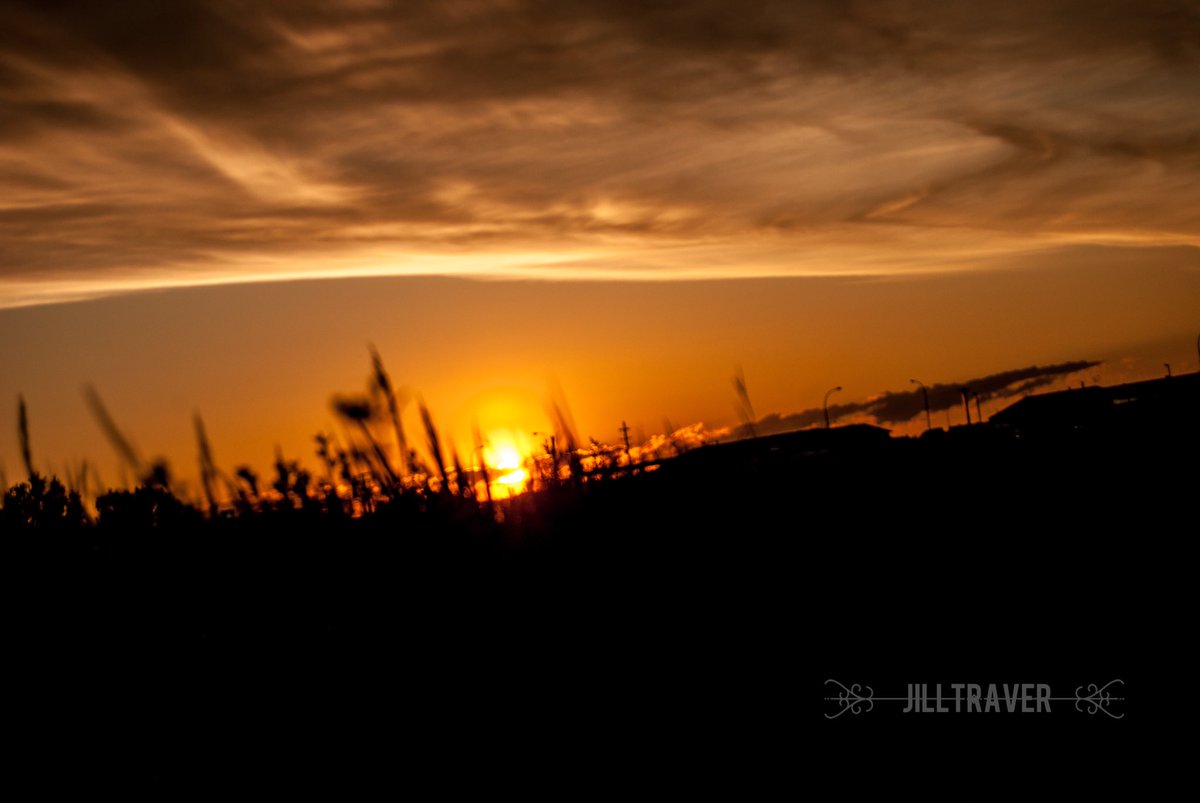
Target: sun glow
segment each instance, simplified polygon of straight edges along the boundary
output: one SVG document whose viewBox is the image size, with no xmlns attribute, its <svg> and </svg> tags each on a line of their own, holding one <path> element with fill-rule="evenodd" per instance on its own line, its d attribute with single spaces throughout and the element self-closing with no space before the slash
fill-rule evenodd
<svg viewBox="0 0 1200 803">
<path fill-rule="evenodd" d="M 496 439 L 484 452 L 485 463 L 493 470 L 500 473 L 491 480 L 493 495 L 498 493 L 503 496 L 511 496 L 520 493 L 529 477 L 528 471 L 523 467 L 524 459 L 521 452 L 514 443 L 505 439 Z"/>
<path fill-rule="evenodd" d="M 494 468 L 504 470 L 506 469 L 511 470 L 519 468 L 522 462 L 521 455 L 513 445 L 509 444 L 505 444 L 497 447 L 492 450 L 489 462 Z"/>
<path fill-rule="evenodd" d="M 524 483 L 528 476 L 528 472 L 522 468 L 518 468 L 499 477 L 494 482 L 498 484 L 508 486 L 515 486 Z"/>
</svg>

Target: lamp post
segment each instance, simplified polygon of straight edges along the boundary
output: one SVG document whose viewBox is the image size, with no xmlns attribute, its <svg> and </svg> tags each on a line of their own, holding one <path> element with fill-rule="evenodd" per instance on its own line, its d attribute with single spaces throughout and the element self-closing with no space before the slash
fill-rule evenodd
<svg viewBox="0 0 1200 803">
<path fill-rule="evenodd" d="M 842 391 L 841 385 L 836 387 L 832 388 L 825 393 L 823 404 L 824 420 L 825 430 L 830 429 L 830 422 L 828 408 L 828 401 L 831 394 Z"/>
<path fill-rule="evenodd" d="M 924 405 L 927 421 L 927 431 L 932 430 L 929 402 L 927 388 L 923 383 L 916 379 L 910 379 L 910 382 L 919 386 L 922 392 Z"/>
</svg>

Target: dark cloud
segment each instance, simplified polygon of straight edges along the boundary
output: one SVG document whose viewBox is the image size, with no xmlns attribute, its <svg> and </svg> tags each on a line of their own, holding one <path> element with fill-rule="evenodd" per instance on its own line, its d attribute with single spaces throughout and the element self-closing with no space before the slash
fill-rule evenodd
<svg viewBox="0 0 1200 803">
<path fill-rule="evenodd" d="M 959 405 L 961 401 L 961 389 L 966 388 L 985 400 L 1008 398 L 1050 383 L 1061 377 L 1101 365 L 1095 361 L 1077 361 L 1042 367 L 1035 366 L 1007 371 L 958 383 L 938 384 L 928 387 L 930 411 L 940 411 Z M 903 392 L 888 392 L 868 401 L 863 410 L 882 424 L 898 424 L 911 419 L 924 412 L 924 403 L 921 390 Z"/>
<path fill-rule="evenodd" d="M 980 258 L 1072 243 L 1197 245 L 1200 123 L 1192 111 L 1200 94 L 1200 9 L 1195 2 L 828 2 L 621 2 L 617 0 L 262 3 L 180 0 L 173 2 L 8 2 L 0 13 L 0 304 L 21 303 L 14 284 L 63 282 L 66 293 L 113 284 L 178 281 L 168 265 L 216 280 L 336 272 L 492 272 L 543 265 L 549 252 L 596 271 L 633 270 L 730 276 L 968 268 Z"/>
<path fill-rule="evenodd" d="M 962 389 L 967 389 L 980 397 L 981 401 L 1008 399 L 1028 393 L 1068 376 L 1101 365 L 1096 361 L 1076 361 L 1047 366 L 1034 366 L 1006 371 L 961 382 L 927 385 L 930 412 L 935 413 L 962 406 Z M 923 392 L 918 388 L 913 390 L 884 392 L 863 402 L 829 405 L 830 420 L 865 415 L 884 427 L 906 423 L 925 413 Z M 787 415 L 773 414 L 764 417 L 756 424 L 760 433 L 781 432 L 815 426 L 824 422 L 824 408 L 813 408 Z"/>
</svg>

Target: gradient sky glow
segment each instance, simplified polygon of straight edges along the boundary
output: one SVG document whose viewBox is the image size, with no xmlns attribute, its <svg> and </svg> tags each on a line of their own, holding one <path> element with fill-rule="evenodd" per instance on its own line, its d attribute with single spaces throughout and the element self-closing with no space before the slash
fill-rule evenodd
<svg viewBox="0 0 1200 803">
<path fill-rule="evenodd" d="M 465 451 L 472 418 L 511 418 L 514 432 L 541 428 L 548 376 L 560 384 L 584 433 L 611 440 L 622 418 L 651 434 L 664 423 L 733 422 L 730 375 L 741 364 L 760 414 L 811 408 L 830 385 L 843 384 L 848 401 L 906 387 L 909 376 L 950 382 L 1037 363 L 1106 359 L 1097 377 L 1129 378 L 1169 361 L 1193 369 L 1200 304 L 1200 3 L 1181 0 L 1023 2 L 585 2 L 231 2 L 3 3 L 0 18 L 0 416 L 11 421 L 18 391 L 29 401 L 35 455 L 61 465 L 110 453 L 86 415 L 78 387 L 90 380 L 146 451 L 192 465 L 191 410 L 204 412 L 220 462 L 268 463 L 275 442 L 307 456 L 312 432 L 327 424 L 330 394 L 361 390 L 369 367 L 365 343 L 376 342 L 396 380 L 422 392 Z M 0 455 L 11 479 L 20 458 L 7 434 Z"/>
</svg>

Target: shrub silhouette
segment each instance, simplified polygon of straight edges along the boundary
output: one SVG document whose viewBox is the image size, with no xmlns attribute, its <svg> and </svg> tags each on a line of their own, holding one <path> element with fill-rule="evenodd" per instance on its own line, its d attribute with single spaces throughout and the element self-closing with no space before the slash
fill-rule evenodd
<svg viewBox="0 0 1200 803">
<path fill-rule="evenodd" d="M 74 491 L 68 491 L 56 477 L 48 479 L 34 472 L 27 482 L 16 485 L 6 491 L 0 518 L 6 529 L 47 530 L 76 530 L 85 527 L 90 521 L 79 494 Z"/>
<path fill-rule="evenodd" d="M 204 519 L 200 511 L 177 498 L 169 489 L 158 485 L 144 485 L 131 491 L 111 491 L 97 498 L 98 526 L 101 530 L 143 533 L 151 531 L 172 532 L 187 532 L 201 525 Z"/>
</svg>

